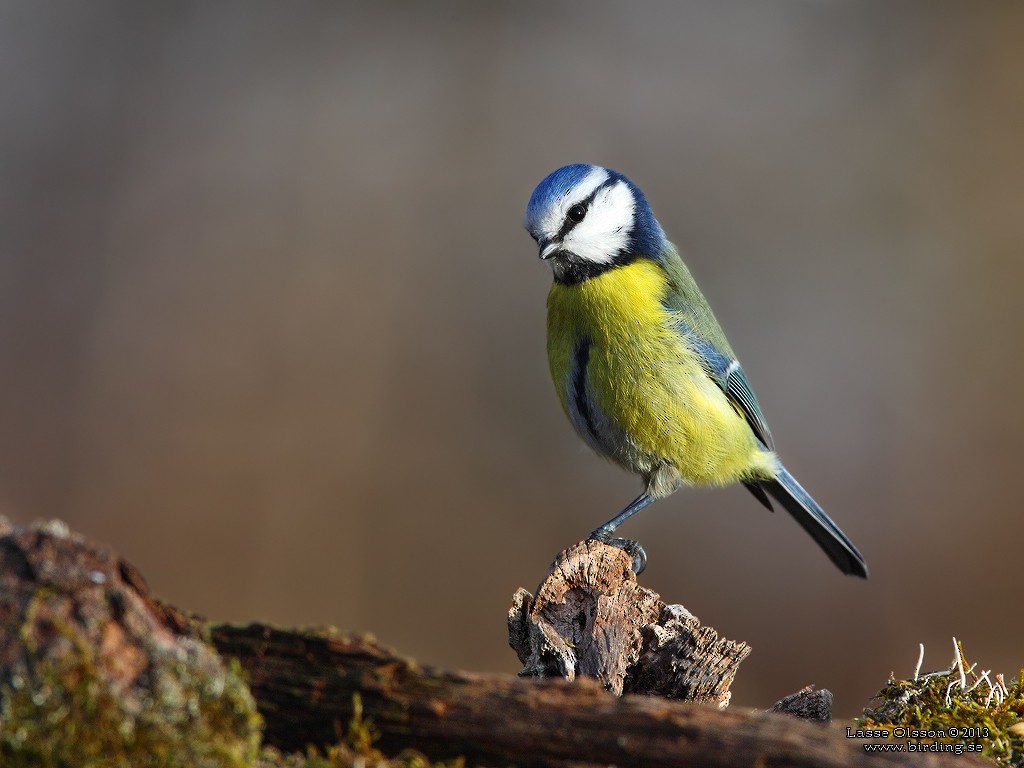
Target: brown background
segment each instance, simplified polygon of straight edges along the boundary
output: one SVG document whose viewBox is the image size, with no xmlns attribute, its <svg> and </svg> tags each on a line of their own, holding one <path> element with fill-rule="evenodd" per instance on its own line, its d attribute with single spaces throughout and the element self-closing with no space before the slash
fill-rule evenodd
<svg viewBox="0 0 1024 768">
<path fill-rule="evenodd" d="M 646 583 L 754 650 L 735 686 L 737 704 L 763 706 L 811 681 L 834 689 L 840 714 L 855 713 L 891 672 L 911 673 L 920 641 L 927 643 L 926 669 L 948 665 L 953 634 L 982 665 L 1015 674 L 1020 665 L 1021 474 L 1024 461 L 1020 293 L 1024 270 L 1024 7 L 1015 3 L 790 2 L 426 4 L 54 3 L 25 0 L 0 7 L 0 501 L 16 520 L 55 515 L 134 560 L 165 598 L 217 618 L 362 628 L 423 661 L 479 670 L 516 670 L 505 640 L 504 614 L 515 586 L 534 587 L 552 556 L 614 513 L 637 492 L 637 481 L 587 453 L 560 412 L 546 372 L 543 313 L 549 274 L 520 224 L 528 194 L 544 174 L 565 162 L 601 162 L 626 172 L 644 188 L 670 237 L 681 245 L 754 382 L 787 463 L 863 550 L 873 571 L 869 583 L 842 577 L 785 514 L 769 515 L 742 489 L 680 492 L 627 525 L 652 557 Z"/>
</svg>

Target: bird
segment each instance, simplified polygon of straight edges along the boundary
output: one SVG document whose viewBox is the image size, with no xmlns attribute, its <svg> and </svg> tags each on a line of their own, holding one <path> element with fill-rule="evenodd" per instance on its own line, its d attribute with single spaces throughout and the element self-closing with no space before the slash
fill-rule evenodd
<svg viewBox="0 0 1024 768">
<path fill-rule="evenodd" d="M 562 407 L 576 432 L 593 451 L 643 479 L 643 492 L 613 518 L 592 532 L 591 538 L 623 548 L 633 557 L 637 574 L 646 567 L 647 555 L 637 541 L 612 537 L 620 525 L 642 509 L 686 486 L 724 486 L 741 482 L 762 505 L 773 511 L 772 498 L 789 512 L 844 574 L 867 578 L 868 568 L 857 548 L 789 472 L 780 461 L 759 402 L 718 321 L 674 245 L 668 241 L 643 192 L 625 174 L 597 165 L 572 163 L 551 172 L 534 190 L 527 205 L 525 227 L 554 274 L 547 300 L 547 351 L 551 375 Z"/>
</svg>

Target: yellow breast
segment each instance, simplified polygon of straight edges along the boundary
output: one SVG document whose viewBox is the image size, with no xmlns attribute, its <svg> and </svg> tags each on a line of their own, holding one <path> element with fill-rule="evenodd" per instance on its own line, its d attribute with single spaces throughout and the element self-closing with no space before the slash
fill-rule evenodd
<svg viewBox="0 0 1024 768">
<path fill-rule="evenodd" d="M 602 419 L 616 429 L 603 429 L 604 447 L 598 450 L 634 472 L 646 473 L 648 460 L 674 465 L 686 482 L 697 484 L 724 484 L 772 474 L 772 456 L 760 447 L 744 418 L 702 368 L 698 356 L 675 327 L 673 313 L 662 304 L 668 287 L 666 274 L 654 261 L 640 259 L 574 285 L 553 284 L 548 300 L 548 353 L 552 375 L 564 409 L 569 414 L 572 408 L 574 359 L 581 339 L 590 342 L 585 386 Z"/>
</svg>

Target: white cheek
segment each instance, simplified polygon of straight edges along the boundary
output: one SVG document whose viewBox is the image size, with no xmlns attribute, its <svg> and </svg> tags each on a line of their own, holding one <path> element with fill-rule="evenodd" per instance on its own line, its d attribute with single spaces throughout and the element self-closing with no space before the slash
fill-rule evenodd
<svg viewBox="0 0 1024 768">
<path fill-rule="evenodd" d="M 635 203 L 632 193 L 625 184 L 617 184 L 597 194 L 585 219 L 568 234 L 564 242 L 564 248 L 583 259 L 597 263 L 607 263 L 613 260 L 618 253 L 627 246 L 633 225 Z"/>
</svg>

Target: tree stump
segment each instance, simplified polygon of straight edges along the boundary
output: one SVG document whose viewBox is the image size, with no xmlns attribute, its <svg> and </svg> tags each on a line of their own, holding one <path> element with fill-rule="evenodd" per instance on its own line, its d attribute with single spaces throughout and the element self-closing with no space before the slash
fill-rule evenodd
<svg viewBox="0 0 1024 768">
<path fill-rule="evenodd" d="M 509 641 L 523 665 L 522 676 L 575 678 L 580 675 L 597 678 L 612 694 L 643 693 L 727 707 L 731 696 L 729 689 L 739 665 L 752 650 L 748 644 L 720 638 L 714 629 L 703 625 L 681 605 L 666 605 L 657 593 L 638 585 L 630 557 L 623 550 L 594 540 L 578 543 L 560 554 L 534 596 L 522 588 L 515 593 L 508 617 Z"/>
</svg>

